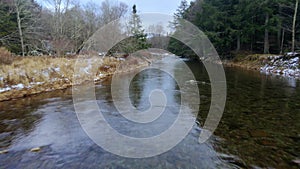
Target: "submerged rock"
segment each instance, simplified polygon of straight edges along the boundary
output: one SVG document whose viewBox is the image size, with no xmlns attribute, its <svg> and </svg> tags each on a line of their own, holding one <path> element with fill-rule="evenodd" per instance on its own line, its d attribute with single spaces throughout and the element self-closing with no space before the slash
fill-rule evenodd
<svg viewBox="0 0 300 169">
<path fill-rule="evenodd" d="M 2 150 L 1 152 L 0 150 L 0 154 L 6 154 L 10 151 L 6 150 Z"/>
<path fill-rule="evenodd" d="M 42 149 L 39 147 L 35 147 L 37 148 L 33 148 L 29 151 L 32 152 L 38 152 Z"/>
</svg>

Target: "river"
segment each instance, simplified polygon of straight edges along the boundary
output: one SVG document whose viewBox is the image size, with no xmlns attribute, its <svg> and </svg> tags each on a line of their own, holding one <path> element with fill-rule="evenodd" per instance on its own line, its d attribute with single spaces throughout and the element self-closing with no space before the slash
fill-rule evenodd
<svg viewBox="0 0 300 169">
<path fill-rule="evenodd" d="M 116 169 L 149 168 L 236 168 L 299 168 L 295 161 L 300 159 L 300 82 L 296 80 L 272 76 L 267 76 L 256 72 L 233 68 L 225 68 L 227 83 L 227 100 L 225 110 L 221 121 L 213 136 L 202 145 L 197 141 L 209 109 L 211 96 L 209 79 L 203 64 L 193 61 L 184 61 L 193 72 L 197 80 L 200 94 L 200 109 L 198 113 L 191 113 L 190 116 L 197 116 L 197 121 L 187 137 L 171 150 L 158 156 L 141 159 L 125 158 L 109 153 L 94 143 L 87 135 L 81 127 L 75 112 L 72 97 L 72 90 L 68 89 L 46 93 L 15 100 L 0 103 L 0 150 L 8 150 L 7 153 L 0 154 L 0 168 L 112 168 Z M 96 85 L 95 89 L 97 102 L 108 122 L 120 133 L 134 137 L 140 135 L 147 137 L 159 134 L 168 128 L 178 116 L 178 106 L 180 102 L 180 92 L 176 83 L 168 74 L 155 69 L 149 69 L 138 74 L 130 84 L 130 98 L 133 105 L 142 111 L 150 107 L 148 96 L 153 89 L 160 89 L 165 91 L 168 106 L 162 116 L 156 120 L 155 125 L 146 125 L 142 126 L 128 122 L 116 111 L 111 94 L 111 78 Z M 178 71 L 181 66 L 180 63 L 174 64 L 173 68 L 177 75 L 185 76 L 185 72 Z M 153 64 L 170 65 L 167 61 L 163 60 Z M 41 149 L 37 152 L 31 152 L 30 150 L 37 147 Z"/>
</svg>

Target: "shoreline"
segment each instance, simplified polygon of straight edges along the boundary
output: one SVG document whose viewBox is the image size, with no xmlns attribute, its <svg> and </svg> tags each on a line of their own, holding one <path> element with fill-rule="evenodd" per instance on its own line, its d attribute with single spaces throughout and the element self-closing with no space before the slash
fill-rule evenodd
<svg viewBox="0 0 300 169">
<path fill-rule="evenodd" d="M 234 67 L 243 69 L 248 70 L 256 71 L 260 71 L 261 66 L 259 65 L 252 65 L 244 64 L 241 62 L 236 62 L 227 60 L 223 60 L 222 62 L 223 66 L 228 67 Z"/>
<path fill-rule="evenodd" d="M 65 74 L 62 75 L 62 78 L 54 78 L 54 81 L 50 81 L 30 83 L 26 85 L 20 83 L 18 84 L 12 84 L 6 87 L 0 86 L 0 102 L 18 99 L 23 98 L 30 96 L 53 91 L 66 89 L 71 87 L 74 85 L 80 85 L 85 83 L 88 81 L 90 82 L 92 77 L 95 83 L 100 83 L 111 77 L 114 73 L 119 73 L 123 74 L 138 70 L 142 68 L 147 67 L 155 61 L 159 60 L 167 55 L 163 53 L 154 53 L 144 52 L 133 55 L 127 58 L 117 58 L 109 57 L 100 59 L 104 64 L 96 68 L 97 70 L 96 76 L 91 76 L 91 72 L 85 71 L 88 66 L 95 61 L 99 61 L 99 57 L 94 60 L 91 58 L 86 58 L 87 64 L 85 62 L 85 67 L 82 67 L 86 73 L 79 76 L 84 78 L 79 82 L 71 82 L 73 81 L 72 77 L 66 78 Z M 246 70 L 254 71 L 264 73 L 268 75 L 276 75 L 286 77 L 290 77 L 298 79 L 300 78 L 300 74 L 299 59 L 295 60 L 296 57 L 292 58 L 294 60 L 284 60 L 283 56 L 273 55 L 251 55 L 245 57 L 241 60 L 223 60 L 221 64 L 225 67 L 231 67 L 240 68 Z M 286 67 L 280 67 L 278 62 L 284 62 Z M 296 70 L 290 69 L 291 65 L 287 63 L 294 64 Z M 57 70 L 61 69 L 61 67 L 51 68 L 52 69 Z M 78 58 L 74 59 L 72 64 L 74 64 L 74 60 L 77 60 Z M 290 72 L 296 73 L 291 75 Z M 298 63 L 295 66 L 295 61 Z M 3 82 L 3 77 L 0 78 Z M 288 67 L 289 69 L 285 68 Z M 283 60 L 278 59 L 279 58 Z"/>
<path fill-rule="evenodd" d="M 140 54 L 136 56 L 134 55 L 127 58 L 126 59 L 122 58 L 111 58 L 113 57 L 100 58 L 104 60 L 107 59 L 113 61 L 112 65 L 101 64 L 101 67 L 91 68 L 92 70 L 86 71 L 87 67 L 79 67 L 84 69 L 83 71 L 84 73 L 79 75 L 83 79 L 79 82 L 72 82 L 73 78 L 70 77 L 74 75 L 72 74 L 67 77 L 66 73 L 62 73 L 61 77 L 57 78 L 53 81 L 49 81 L 30 83 L 26 85 L 22 83 L 7 85 L 6 83 L 5 87 L 0 88 L 0 102 L 3 102 L 18 99 L 24 98 L 30 96 L 48 92 L 53 92 L 53 91 L 66 89 L 71 87 L 74 85 L 81 85 L 88 81 L 90 82 L 93 78 L 95 83 L 100 83 L 111 77 L 114 73 L 128 73 L 142 68 L 147 67 L 153 63 L 153 62 L 162 58 L 164 54 L 158 53 L 142 53 L 143 57 L 142 59 Z M 56 67 L 57 70 L 62 69 L 62 67 Z M 92 71 L 93 69 L 97 70 L 96 74 Z M 53 74 L 58 72 L 50 72 Z M 73 67 L 75 62 L 73 60 Z M 3 77 L 0 77 L 2 80 L 3 82 Z M 95 60 L 99 60 L 99 56 L 98 58 Z M 73 69 L 68 71 L 74 71 Z M 88 59 L 88 63 L 90 62 Z M 87 66 L 90 67 L 90 65 Z"/>
<path fill-rule="evenodd" d="M 228 67 L 235 67 L 243 69 L 255 71 L 268 75 L 272 75 L 291 78 L 300 79 L 300 62 L 299 64 L 300 59 L 300 55 L 297 53 L 289 53 L 285 55 L 270 55 L 272 54 L 267 55 L 259 54 L 251 55 L 243 57 L 243 59 L 231 60 L 223 60 L 222 62 L 223 66 Z"/>
</svg>

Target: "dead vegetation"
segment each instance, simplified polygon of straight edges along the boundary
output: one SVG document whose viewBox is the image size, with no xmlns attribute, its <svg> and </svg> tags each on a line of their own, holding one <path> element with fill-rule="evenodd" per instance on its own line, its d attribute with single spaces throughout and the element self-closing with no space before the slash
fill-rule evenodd
<svg viewBox="0 0 300 169">
<path fill-rule="evenodd" d="M 234 59 L 230 61 L 225 61 L 223 62 L 225 66 L 240 67 L 245 68 L 251 70 L 260 70 L 261 66 L 263 66 L 268 58 L 269 57 L 274 55 L 270 54 L 256 54 L 240 52 L 241 53 L 235 53 L 234 55 Z"/>
<path fill-rule="evenodd" d="M 0 65 L 7 64 L 11 64 L 13 61 L 15 57 L 13 55 L 10 51 L 3 47 L 0 47 Z"/>
<path fill-rule="evenodd" d="M 101 58 L 97 56 L 93 57 L 89 56 L 61 57 L 38 56 L 39 57 L 17 57 L 5 64 L 0 64 L 0 101 L 23 97 L 32 94 L 40 93 L 45 91 L 49 91 L 66 88 L 70 86 L 80 84 L 84 82 L 93 80 L 98 81 L 116 72 L 114 71 L 123 72 L 127 72 L 149 64 L 148 60 L 142 59 L 137 56 L 131 56 L 125 59 L 123 58 L 119 58 L 109 57 Z"/>
<path fill-rule="evenodd" d="M 27 57 L 15 59 L 11 64 L 0 65 L 0 76 L 2 80 L 0 82 L 0 87 L 5 87 L 4 85 L 8 86 L 12 85 L 23 84 L 27 86 L 34 83 L 50 83 L 53 79 L 62 78 L 66 78 L 71 79 L 74 67 L 75 59 L 58 58 L 54 58 L 43 56 L 45 57 Z"/>
</svg>

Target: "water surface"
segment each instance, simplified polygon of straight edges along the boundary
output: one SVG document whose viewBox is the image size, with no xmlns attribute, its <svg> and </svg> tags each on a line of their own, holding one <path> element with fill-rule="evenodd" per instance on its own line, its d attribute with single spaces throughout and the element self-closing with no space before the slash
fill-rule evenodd
<svg viewBox="0 0 300 169">
<path fill-rule="evenodd" d="M 0 150 L 10 150 L 5 154 L 0 154 L 0 168 L 118 168 L 122 169 L 141 168 L 258 168 L 298 168 L 297 164 L 292 161 L 300 158 L 300 82 L 295 80 L 277 77 L 267 76 L 255 72 L 232 68 L 226 68 L 226 73 L 228 89 L 226 108 L 219 126 L 212 138 L 203 144 L 199 144 L 198 139 L 201 128 L 205 120 L 210 104 L 210 88 L 208 76 L 203 65 L 194 61 L 185 62 L 190 66 L 199 82 L 199 89 L 201 97 L 201 102 L 198 117 L 196 112 L 190 113 L 190 116 L 197 116 L 198 120 L 189 134 L 183 141 L 170 151 L 155 157 L 143 159 L 132 159 L 120 157 L 107 152 L 95 144 L 86 134 L 81 127 L 74 110 L 71 89 L 57 91 L 0 103 Z M 181 96 L 177 83 L 166 73 L 154 69 L 150 69 L 137 75 L 130 85 L 130 97 L 132 104 L 140 110 L 147 110 L 150 105 L 148 97 L 152 89 L 160 89 L 164 91 L 168 100 L 165 111 L 162 116 L 153 123 L 141 126 L 124 119 L 115 109 L 111 95 L 109 79 L 97 85 L 95 90 L 98 104 L 110 125 L 123 134 L 134 137 L 149 137 L 160 133 L 168 128 L 177 117 L 180 103 Z M 181 66 L 179 62 L 172 67 L 177 76 L 184 76 L 185 72 L 180 71 Z M 29 150 L 36 147 L 41 147 L 41 152 L 30 152 Z M 169 64 L 165 59 L 157 63 L 163 66 Z"/>
</svg>

